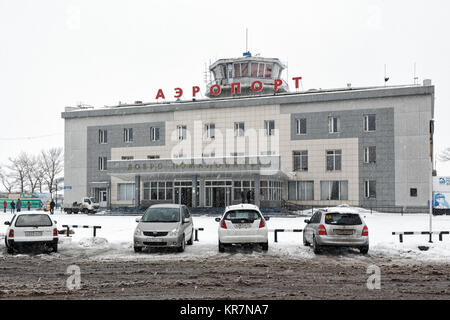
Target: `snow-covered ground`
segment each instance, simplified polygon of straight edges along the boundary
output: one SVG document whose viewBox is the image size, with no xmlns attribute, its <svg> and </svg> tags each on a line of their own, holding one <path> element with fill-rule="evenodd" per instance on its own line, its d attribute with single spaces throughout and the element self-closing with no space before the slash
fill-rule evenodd
<svg viewBox="0 0 450 320">
<path fill-rule="evenodd" d="M 75 233 L 70 238 L 60 235 L 60 246 L 56 257 L 79 257 L 97 259 L 180 259 L 210 257 L 218 254 L 217 241 L 217 233 L 218 223 L 210 216 L 193 216 L 194 226 L 198 228 L 204 228 L 204 231 L 199 231 L 199 242 L 195 242 L 193 246 L 187 246 L 185 253 L 165 252 L 155 252 L 139 254 L 134 253 L 132 242 L 136 216 L 82 215 L 69 215 L 57 212 L 54 217 L 60 230 L 64 229 L 61 225 L 98 225 L 103 227 L 97 231 L 97 238 L 92 238 L 93 229 L 73 229 Z M 369 227 L 370 247 L 369 254 L 379 254 L 394 258 L 434 261 L 450 261 L 450 235 L 444 235 L 442 242 L 438 240 L 438 235 L 433 235 L 434 243 L 428 243 L 428 235 L 410 235 L 404 236 L 404 242 L 400 244 L 398 236 L 392 236 L 392 231 L 428 231 L 429 225 L 429 214 L 391 214 L 366 211 L 358 209 Z M 274 242 L 273 231 L 269 235 L 269 250 L 268 254 L 272 255 L 311 259 L 315 257 L 311 248 L 302 246 L 302 233 L 278 233 L 278 243 Z M 303 229 L 305 217 L 272 217 L 268 222 L 269 229 Z M 450 216 L 433 216 L 433 231 L 450 231 Z M 0 218 L 0 236 L 4 237 L 6 227 L 3 221 L 9 221 L 13 215 L 1 213 Z M 0 246 L 0 256 L 7 254 L 2 240 Z M 428 251 L 421 251 L 417 248 L 420 244 L 431 247 Z M 358 258 L 359 254 L 351 254 L 350 258 Z M 256 250 L 253 254 L 262 254 Z M 238 252 L 224 254 L 242 254 Z"/>
</svg>

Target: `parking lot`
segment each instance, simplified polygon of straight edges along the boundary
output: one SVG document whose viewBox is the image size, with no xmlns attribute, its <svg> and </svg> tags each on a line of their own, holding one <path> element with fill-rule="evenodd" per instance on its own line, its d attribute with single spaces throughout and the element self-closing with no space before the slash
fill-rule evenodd
<svg viewBox="0 0 450 320">
<path fill-rule="evenodd" d="M 221 298 L 248 299 L 290 299 L 337 298 L 347 299 L 382 298 L 386 299 L 412 298 L 450 298 L 450 275 L 449 271 L 450 238 L 444 236 L 442 243 L 436 237 L 430 245 L 427 236 L 410 236 L 400 243 L 397 236 L 392 236 L 391 231 L 426 230 L 428 215 L 365 214 L 365 220 L 369 228 L 371 248 L 368 255 L 361 255 L 358 250 L 350 249 L 328 250 L 320 255 L 314 255 L 311 248 L 302 246 L 301 233 L 280 233 L 275 244 L 272 231 L 269 234 L 269 251 L 264 252 L 257 248 L 237 248 L 219 254 L 217 246 L 217 224 L 211 216 L 193 217 L 195 228 L 205 228 L 199 234 L 199 241 L 182 253 L 166 250 L 153 250 L 149 252 L 137 253 L 133 252 L 132 237 L 136 224 L 134 216 L 78 215 L 67 215 L 58 213 L 53 216 L 62 231 L 62 224 L 101 225 L 96 238 L 92 237 L 92 229 L 75 229 L 70 238 L 60 235 L 60 245 L 58 253 L 46 254 L 39 253 L 7 255 L 3 241 L 0 245 L 0 298 L 124 298 L 148 298 L 159 299 L 182 298 L 209 299 Z M 305 217 L 272 217 L 268 222 L 268 228 L 303 228 Z M 81 273 L 81 289 L 71 291 L 66 287 L 67 269 L 69 265 L 78 265 Z M 366 285 L 368 277 L 367 267 L 371 265 L 377 265 L 381 271 L 381 290 L 369 290 Z M 433 219 L 435 230 L 450 230 L 450 217 L 440 216 Z M 9 219 L 12 215 L 1 215 L 0 224 Z M 419 251 L 418 245 L 428 245 L 429 251 Z"/>
</svg>

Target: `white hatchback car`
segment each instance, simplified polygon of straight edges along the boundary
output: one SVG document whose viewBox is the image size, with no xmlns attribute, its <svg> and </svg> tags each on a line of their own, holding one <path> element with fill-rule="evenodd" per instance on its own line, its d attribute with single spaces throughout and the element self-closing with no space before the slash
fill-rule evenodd
<svg viewBox="0 0 450 320">
<path fill-rule="evenodd" d="M 6 221 L 4 225 L 8 225 L 5 237 L 5 242 L 8 253 L 14 253 L 17 249 L 33 246 L 41 246 L 47 248 L 45 249 L 51 248 L 53 252 L 57 252 L 58 248 L 58 231 L 56 227 L 56 221 L 52 220 L 49 214 L 43 213 L 18 213 L 20 214 L 15 214 L 10 222 Z"/>
<path fill-rule="evenodd" d="M 218 232 L 219 242 L 219 252 L 224 252 L 225 246 L 235 244 L 259 244 L 262 246 L 262 250 L 267 251 L 268 249 L 268 230 L 266 222 L 270 218 L 264 218 L 257 206 L 250 204 L 240 204 L 226 207 L 222 218 L 216 218 L 215 220 L 220 223 Z"/>
</svg>

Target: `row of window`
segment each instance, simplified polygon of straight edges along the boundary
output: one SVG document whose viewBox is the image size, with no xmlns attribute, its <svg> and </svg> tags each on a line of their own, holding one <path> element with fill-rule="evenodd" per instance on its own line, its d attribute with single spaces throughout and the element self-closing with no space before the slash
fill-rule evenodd
<svg viewBox="0 0 450 320">
<path fill-rule="evenodd" d="M 152 181 L 152 182 L 143 182 L 143 200 L 173 200 L 173 189 L 180 186 L 176 183 L 175 184 L 171 181 Z M 205 181 L 205 188 L 222 187 L 233 188 L 234 200 L 246 200 L 249 198 L 254 199 L 254 194 L 255 190 L 254 181 L 245 180 L 241 181 L 234 181 L 232 185 L 230 181 Z M 282 190 L 282 182 L 278 181 L 262 180 L 260 183 L 260 200 L 281 200 Z M 118 184 L 118 200 L 123 201 L 128 201 L 135 200 L 135 183 L 125 183 L 123 184 Z M 192 187 L 192 183 L 188 182 L 187 181 L 186 186 Z"/>
<path fill-rule="evenodd" d="M 169 181 L 156 181 L 152 182 L 143 182 L 144 200 L 173 200 L 173 182 Z M 348 200 L 348 181 L 320 181 L 320 189 L 321 193 L 320 200 Z M 309 201 L 314 200 L 314 181 L 288 181 L 288 200 Z M 261 180 L 260 200 L 281 200 L 282 190 L 282 182 L 278 181 L 269 181 Z M 247 199 L 249 192 L 251 199 L 254 199 L 254 181 L 234 181 L 233 186 L 234 199 L 237 200 Z M 124 201 L 128 201 L 135 200 L 135 183 L 118 184 L 119 194 L 119 200 Z M 376 180 L 366 180 L 364 183 L 364 198 L 376 199 Z M 410 188 L 410 197 L 417 197 L 417 188 Z"/>
<path fill-rule="evenodd" d="M 320 192 L 321 190 L 320 200 L 348 200 L 348 181 L 320 181 Z M 314 200 L 314 181 L 290 181 L 288 184 L 288 199 L 290 200 L 309 201 Z M 376 180 L 366 180 L 364 184 L 365 194 L 365 198 L 376 198 Z"/>
<path fill-rule="evenodd" d="M 365 132 L 372 132 L 376 131 L 376 115 L 374 114 L 363 115 L 363 127 Z M 341 122 L 340 117 L 328 117 L 328 133 L 337 133 L 341 132 Z M 296 118 L 296 135 L 307 135 L 307 118 Z"/>
<path fill-rule="evenodd" d="M 327 150 L 325 155 L 326 157 L 326 171 L 338 171 L 342 169 L 342 150 Z M 293 151 L 293 171 L 308 171 L 308 150 L 302 150 L 300 151 Z M 364 148 L 364 163 L 376 163 L 376 146 L 369 146 Z"/>
<path fill-rule="evenodd" d="M 149 135 L 150 141 L 159 141 L 160 139 L 160 128 L 158 127 L 150 127 L 149 130 Z M 123 131 L 123 141 L 128 143 L 134 141 L 133 130 L 133 128 L 124 128 Z M 98 132 L 98 140 L 99 144 L 107 144 L 108 142 L 108 130 L 104 129 L 100 129 Z"/>
<path fill-rule="evenodd" d="M 234 122 L 234 137 L 243 137 L 245 134 L 245 122 Z M 275 135 L 275 120 L 265 120 L 264 123 L 265 133 L 267 136 L 271 136 Z M 215 123 L 209 123 L 204 126 L 205 135 L 207 139 L 215 139 Z M 177 136 L 178 140 L 185 140 L 187 137 L 187 125 L 177 125 Z"/>
<path fill-rule="evenodd" d="M 265 120 L 264 123 L 265 132 L 267 136 L 273 136 L 275 133 L 275 120 Z M 236 137 L 240 137 L 244 136 L 245 132 L 245 126 L 244 122 L 234 122 L 234 134 Z M 215 123 L 209 123 L 205 125 L 205 135 L 207 139 L 215 139 Z M 160 141 L 160 127 L 149 127 L 149 135 L 150 141 Z M 134 141 L 133 128 L 124 128 L 123 131 L 123 141 L 128 143 Z M 177 125 L 177 136 L 178 140 L 185 140 L 187 137 L 187 125 Z M 108 131 L 104 129 L 98 130 L 98 141 L 100 144 L 104 144 L 108 143 Z"/>
<path fill-rule="evenodd" d="M 371 132 L 376 130 L 376 115 L 371 114 L 369 115 L 364 115 L 364 132 Z M 328 117 L 328 127 L 329 133 L 337 133 L 341 132 L 340 117 Z M 296 131 L 297 135 L 303 135 L 307 134 L 307 118 L 296 119 Z M 265 134 L 272 137 L 275 133 L 275 120 L 265 120 L 264 123 Z M 160 141 L 160 127 L 149 127 L 149 135 L 150 141 Z M 245 126 L 244 122 L 234 122 L 234 136 L 244 136 L 245 132 Z M 209 123 L 205 125 L 205 133 L 207 139 L 215 139 L 215 123 Z M 177 125 L 177 134 L 178 140 L 185 140 L 187 137 L 187 125 Z M 133 142 L 133 128 L 123 128 L 123 142 Z M 107 130 L 102 129 L 98 133 L 98 140 L 100 144 L 106 144 L 108 140 L 107 135 Z"/>
</svg>

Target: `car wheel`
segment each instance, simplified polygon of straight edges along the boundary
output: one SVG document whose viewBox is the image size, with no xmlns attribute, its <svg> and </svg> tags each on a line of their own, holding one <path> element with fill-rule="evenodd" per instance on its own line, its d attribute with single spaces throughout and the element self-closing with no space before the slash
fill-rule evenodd
<svg viewBox="0 0 450 320">
<path fill-rule="evenodd" d="M 81 211 L 85 214 L 88 214 L 89 212 L 89 210 L 88 209 L 84 209 Z"/>
<path fill-rule="evenodd" d="M 303 245 L 307 247 L 311 246 L 310 245 L 310 243 L 306 240 L 306 236 L 304 232 L 303 235 Z"/>
<path fill-rule="evenodd" d="M 194 230 L 194 228 L 191 233 L 191 236 L 187 243 L 187 245 L 193 245 Z"/>
<path fill-rule="evenodd" d="M 314 236 L 313 239 L 313 250 L 315 254 L 320 254 L 321 252 L 321 247 L 318 245 L 316 240 Z"/>
<path fill-rule="evenodd" d="M 369 246 L 364 246 L 359 248 L 361 254 L 367 254 L 369 250 Z"/>
<path fill-rule="evenodd" d="M 182 240 L 180 245 L 177 249 L 178 252 L 184 252 L 186 243 L 185 241 L 185 237 L 183 234 Z"/>
<path fill-rule="evenodd" d="M 262 243 L 261 246 L 263 251 L 268 251 L 268 250 L 269 245 L 267 241 L 266 243 Z"/>
<path fill-rule="evenodd" d="M 142 252 L 142 247 L 138 247 L 134 246 L 134 252 L 135 252 L 137 253 Z"/>
<path fill-rule="evenodd" d="M 219 241 L 219 246 L 218 244 L 219 252 L 225 252 L 225 245 Z"/>
<path fill-rule="evenodd" d="M 66 213 L 68 214 L 72 214 L 72 211 L 71 210 L 67 210 Z"/>
</svg>

